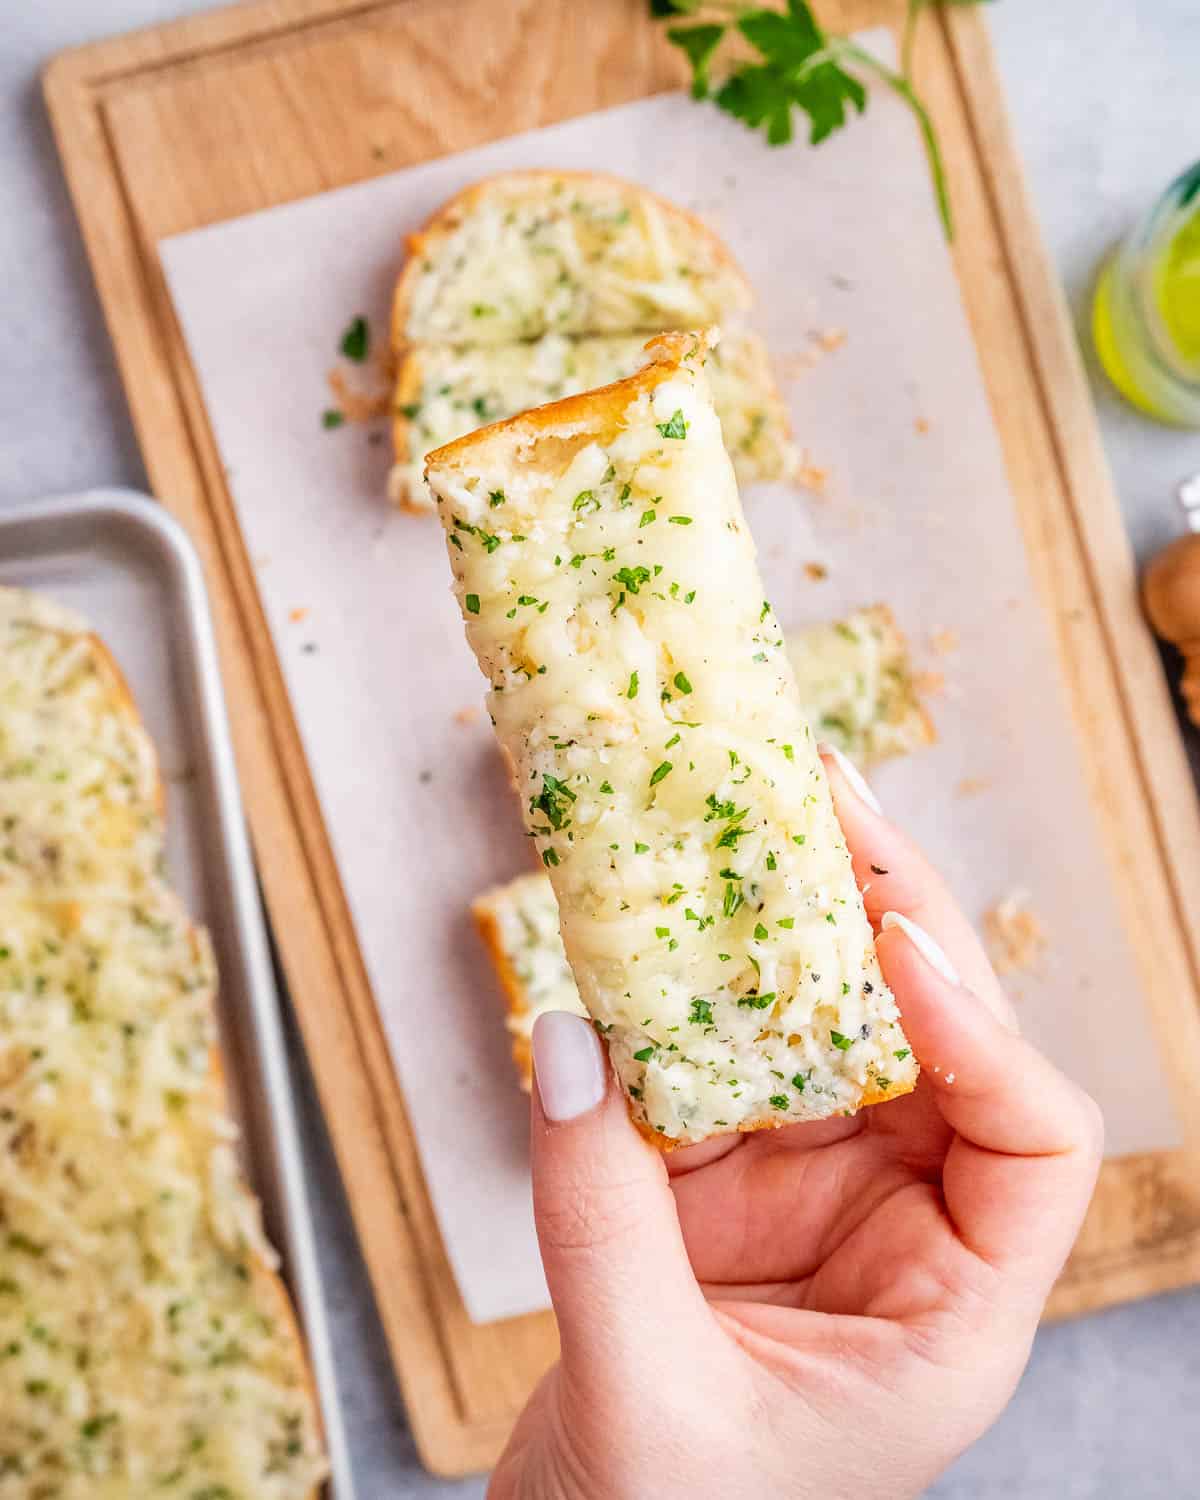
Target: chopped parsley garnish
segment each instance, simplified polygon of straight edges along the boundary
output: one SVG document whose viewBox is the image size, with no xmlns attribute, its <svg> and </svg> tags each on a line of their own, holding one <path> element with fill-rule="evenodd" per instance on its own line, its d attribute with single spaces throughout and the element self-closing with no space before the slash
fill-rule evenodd
<svg viewBox="0 0 1200 1500">
<path fill-rule="evenodd" d="M 653 509 L 648 509 L 642 513 L 639 523 L 639 529 L 643 528 L 652 523 L 656 520 L 656 511 Z"/>
<path fill-rule="evenodd" d="M 650 777 L 649 784 L 651 788 L 657 786 L 673 769 L 673 764 L 668 761 L 663 761 L 655 768 Z"/>
<path fill-rule="evenodd" d="M 639 689 L 639 673 L 635 669 L 631 674 L 625 696 L 631 700 L 637 697 Z"/>
<path fill-rule="evenodd" d="M 777 926 L 782 929 L 789 930 L 794 928 L 794 917 L 788 917 L 777 921 Z"/>
<path fill-rule="evenodd" d="M 803 1093 L 806 1085 L 806 1079 L 802 1074 L 798 1073 L 791 1080 L 793 1086 L 798 1092 Z"/>
<path fill-rule="evenodd" d="M 608 795 L 612 795 L 614 790 L 611 784 L 607 779 L 601 783 L 599 790 L 601 794 Z"/>
<path fill-rule="evenodd" d="M 686 438 L 688 430 L 690 424 L 685 420 L 682 409 L 677 408 L 667 422 L 655 424 L 661 436 L 668 439 L 682 440 Z"/>
<path fill-rule="evenodd" d="M 777 996 L 776 992 L 768 992 L 763 994 L 753 993 L 740 997 L 737 1003 L 740 1008 L 749 1008 L 759 1010 L 765 1010 L 776 1000 Z"/>
<path fill-rule="evenodd" d="M 502 490 L 495 490 L 489 493 L 489 507 L 496 508 L 506 503 L 506 496 Z"/>
<path fill-rule="evenodd" d="M 650 1045 L 640 1050 L 634 1054 L 634 1059 L 640 1062 L 647 1062 L 652 1058 L 656 1049 L 654 1045 Z"/>
<path fill-rule="evenodd" d="M 572 510 L 583 515 L 599 510 L 601 504 L 592 490 L 588 489 L 579 493 L 575 498 L 572 504 Z"/>
<path fill-rule="evenodd" d="M 339 428 L 345 423 L 345 415 L 339 410 L 331 408 L 325 410 L 322 414 L 322 427 L 327 430 Z"/>
<path fill-rule="evenodd" d="M 548 867 L 557 867 L 560 863 L 557 851 L 552 847 L 546 849 L 543 853 L 542 857 L 544 865 Z"/>
<path fill-rule="evenodd" d="M 793 842 L 799 846 L 804 846 L 806 842 L 806 835 L 802 834 L 793 836 Z"/>
<path fill-rule="evenodd" d="M 693 524 L 693 517 L 684 515 L 676 515 L 669 517 L 669 523 L 677 525 L 686 526 Z"/>
<path fill-rule="evenodd" d="M 347 327 L 340 342 L 340 348 L 342 355 L 351 360 L 360 363 L 364 362 L 368 354 L 370 338 L 368 324 L 366 318 L 360 315 L 355 317 Z"/>
<path fill-rule="evenodd" d="M 488 533 L 481 528 L 477 528 L 476 533 L 488 554 L 492 553 L 501 545 L 501 541 L 499 537 L 493 534 Z"/>
<path fill-rule="evenodd" d="M 730 882 L 726 884 L 723 902 L 723 913 L 726 918 L 732 918 L 743 903 L 744 899 L 741 892 L 734 883 Z"/>
<path fill-rule="evenodd" d="M 641 842 L 635 842 L 634 847 L 635 854 L 642 854 L 649 851 L 649 845 Z"/>
<path fill-rule="evenodd" d="M 776 1110 L 787 1110 L 789 1107 L 789 1100 L 786 1095 L 778 1094 L 770 1097 L 770 1103 Z"/>
<path fill-rule="evenodd" d="M 531 799 L 530 812 L 541 811 L 545 816 L 551 828 L 556 831 L 561 831 L 570 825 L 569 806 L 576 801 L 576 795 L 559 779 L 548 773 L 543 773 L 543 789 L 539 796 Z"/>
<path fill-rule="evenodd" d="M 701 997 L 697 997 L 692 1000 L 690 1004 L 689 1021 L 694 1024 L 705 1025 L 713 1023 L 712 1002 Z"/>
<path fill-rule="evenodd" d="M 689 679 L 683 671 L 680 671 L 675 674 L 673 681 L 676 688 L 682 694 L 691 694 L 693 689 Z"/>
<path fill-rule="evenodd" d="M 893 1052 L 894 1058 L 901 1061 L 908 1057 L 911 1049 L 903 1048 Z"/>
<path fill-rule="evenodd" d="M 655 930 L 656 937 L 661 938 L 659 939 L 670 937 L 670 929 L 667 927 L 656 927 Z"/>
<path fill-rule="evenodd" d="M 638 595 L 641 585 L 651 580 L 652 575 L 650 570 L 641 565 L 632 568 L 625 566 L 618 570 L 614 576 L 614 581 L 620 583 L 631 594 Z"/>
<path fill-rule="evenodd" d="M 833 1046 L 839 1050 L 848 1051 L 853 1045 L 854 1039 L 847 1037 L 835 1030 L 831 1030 L 830 1035 L 830 1040 Z"/>
<path fill-rule="evenodd" d="M 754 938 L 760 941 L 767 940 L 769 936 L 767 928 L 760 922 L 757 922 L 754 931 Z"/>
<path fill-rule="evenodd" d="M 768 851 L 766 859 L 766 866 L 769 871 L 775 871 L 777 868 L 777 859 L 773 852 Z"/>
<path fill-rule="evenodd" d="M 480 601 L 478 595 L 472 593 L 466 595 L 465 602 L 465 607 L 469 613 L 478 615 L 480 611 Z"/>
<path fill-rule="evenodd" d="M 794 761 L 794 747 L 790 744 L 783 744 L 781 747 L 786 758 L 790 761 Z"/>
</svg>

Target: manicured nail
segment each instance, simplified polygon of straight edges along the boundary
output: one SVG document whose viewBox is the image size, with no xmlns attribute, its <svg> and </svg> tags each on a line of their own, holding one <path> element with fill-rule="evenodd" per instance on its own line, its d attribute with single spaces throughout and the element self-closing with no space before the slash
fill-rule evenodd
<svg viewBox="0 0 1200 1500">
<path fill-rule="evenodd" d="M 821 742 L 818 746 L 818 753 L 831 757 L 852 789 L 867 806 L 878 815 L 882 815 L 882 806 L 872 789 L 862 774 L 849 758 L 835 746 L 827 742 Z"/>
<path fill-rule="evenodd" d="M 903 914 L 889 910 L 882 917 L 881 926 L 883 930 L 898 928 L 903 932 L 922 956 L 938 974 L 950 983 L 957 985 L 961 984 L 960 977 L 941 946 L 921 927 Z"/>
<path fill-rule="evenodd" d="M 598 1038 L 590 1022 L 572 1013 L 552 1011 L 543 1014 L 536 1021 L 532 1037 L 535 1076 L 544 1115 L 551 1121 L 562 1122 L 574 1119 L 593 1109 L 604 1097 L 607 1081 L 607 1067 Z"/>
</svg>

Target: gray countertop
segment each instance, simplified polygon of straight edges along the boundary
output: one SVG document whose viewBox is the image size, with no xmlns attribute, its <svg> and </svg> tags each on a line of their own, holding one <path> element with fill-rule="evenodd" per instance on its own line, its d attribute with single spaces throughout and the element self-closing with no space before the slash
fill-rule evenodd
<svg viewBox="0 0 1200 1500">
<path fill-rule="evenodd" d="M 0 300 L 8 330 L 0 357 L 0 504 L 107 483 L 146 486 L 142 467 L 38 92 L 37 69 L 49 55 L 65 46 L 205 8 L 204 0 L 45 0 L 7 10 L 0 55 L 0 258 L 5 274 Z M 1001 0 L 989 10 L 1014 120 L 1046 237 L 1078 314 L 1084 309 L 1097 259 L 1135 213 L 1200 150 L 1196 101 L 1200 61 L 1200 7 L 1195 0 Z M 942 1500 L 1172 1500 L 1198 1491 L 1192 1407 L 1200 1381 L 1200 1292 L 1192 1290 L 1043 1331 L 1037 1339 L 1029 1371 L 1005 1417 L 930 1493 Z M 483 1494 L 483 1481 L 448 1484 L 429 1479 L 416 1461 L 310 1081 L 293 1037 L 293 1055 L 335 1340 L 362 1500 Z M 1169 496 L 1182 477 L 1200 469 L 1200 435 L 1169 432 L 1141 420 L 1113 398 L 1093 370 L 1097 403 L 1129 530 L 1141 557 L 1181 529 Z"/>
</svg>

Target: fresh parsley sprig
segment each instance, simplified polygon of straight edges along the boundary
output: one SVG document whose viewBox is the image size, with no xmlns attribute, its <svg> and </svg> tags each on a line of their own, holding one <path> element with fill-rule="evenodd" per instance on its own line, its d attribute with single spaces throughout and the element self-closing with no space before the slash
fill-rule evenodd
<svg viewBox="0 0 1200 1500">
<path fill-rule="evenodd" d="M 648 0 L 652 17 L 675 22 L 667 27 L 666 37 L 685 54 L 691 68 L 693 97 L 707 99 L 754 130 L 763 130 L 770 145 L 783 145 L 793 140 L 793 109 L 808 115 L 810 144 L 817 144 L 845 126 L 852 113 L 863 113 L 869 97 L 863 76 L 879 80 L 904 100 L 916 117 L 927 156 L 939 212 L 948 239 L 953 239 L 953 218 L 943 157 L 931 117 L 912 83 L 912 62 L 917 24 L 922 11 L 932 4 L 974 4 L 980 0 L 909 0 L 902 41 L 900 70 L 888 66 L 850 38 L 824 32 L 806 0 L 788 0 L 784 11 L 732 0 Z M 714 84 L 714 62 L 735 34 L 754 51 L 752 57 L 720 69 L 720 80 Z"/>
</svg>

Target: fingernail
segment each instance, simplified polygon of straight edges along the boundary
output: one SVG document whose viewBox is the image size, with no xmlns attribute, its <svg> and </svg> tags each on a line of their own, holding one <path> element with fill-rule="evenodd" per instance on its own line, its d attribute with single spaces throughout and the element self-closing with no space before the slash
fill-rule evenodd
<svg viewBox="0 0 1200 1500">
<path fill-rule="evenodd" d="M 882 807 L 874 792 L 862 774 L 849 758 L 835 746 L 827 742 L 820 742 L 817 751 L 822 755 L 828 755 L 834 762 L 852 789 L 867 806 L 878 815 L 882 815 Z"/>
<path fill-rule="evenodd" d="M 922 956 L 938 974 L 950 983 L 960 985 L 961 979 L 942 947 L 921 927 L 903 914 L 889 910 L 882 917 L 881 926 L 883 930 L 898 928 L 904 933 Z"/>
<path fill-rule="evenodd" d="M 535 1076 L 543 1112 L 553 1122 L 569 1121 L 586 1113 L 599 1104 L 605 1093 L 607 1080 L 606 1065 L 600 1043 L 590 1022 L 574 1014 L 563 1011 L 543 1013 L 535 1023 L 532 1039 Z"/>
</svg>

